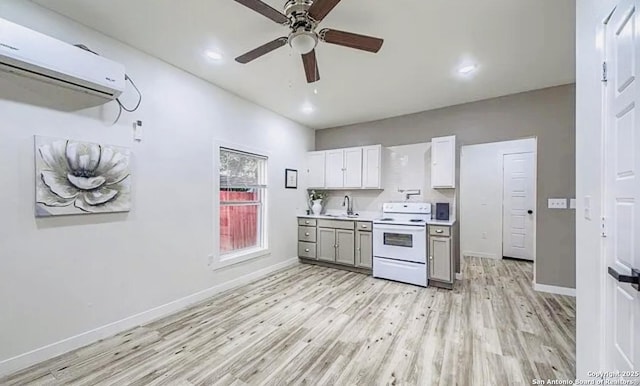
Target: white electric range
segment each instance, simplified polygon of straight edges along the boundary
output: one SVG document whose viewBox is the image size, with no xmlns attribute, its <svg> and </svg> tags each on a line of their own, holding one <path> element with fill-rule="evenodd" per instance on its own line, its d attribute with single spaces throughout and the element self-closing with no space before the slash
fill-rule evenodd
<svg viewBox="0 0 640 386">
<path fill-rule="evenodd" d="M 382 278 L 427 287 L 427 258 L 428 254 L 427 231 L 427 220 L 431 220 L 431 203 L 404 202 L 406 203 L 383 203 L 383 216 L 373 222 L 373 277 Z"/>
</svg>

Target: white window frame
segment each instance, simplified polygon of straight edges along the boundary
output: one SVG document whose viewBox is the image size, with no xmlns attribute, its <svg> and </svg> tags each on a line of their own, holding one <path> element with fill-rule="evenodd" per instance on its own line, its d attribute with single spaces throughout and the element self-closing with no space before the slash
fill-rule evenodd
<svg viewBox="0 0 640 386">
<path fill-rule="evenodd" d="M 211 265 L 215 269 L 219 269 L 257 258 L 271 255 L 269 237 L 268 195 L 269 185 L 269 163 L 270 155 L 268 152 L 233 143 L 228 143 L 220 141 L 214 141 L 214 147 L 213 168 L 214 172 L 213 185 L 214 198 L 213 213 L 213 236 L 214 241 Z M 261 220 L 258 226 L 259 237 L 262 241 L 262 245 L 257 247 L 245 249 L 226 254 L 222 254 L 220 248 L 220 210 L 221 206 L 220 197 L 220 152 L 221 148 L 247 153 L 266 158 L 265 173 L 265 180 L 267 188 L 264 189 L 262 196 L 262 207 Z"/>
</svg>

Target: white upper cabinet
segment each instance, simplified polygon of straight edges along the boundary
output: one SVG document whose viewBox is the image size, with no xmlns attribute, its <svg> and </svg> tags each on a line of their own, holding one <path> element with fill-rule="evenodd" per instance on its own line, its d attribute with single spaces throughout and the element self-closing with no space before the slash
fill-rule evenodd
<svg viewBox="0 0 640 386">
<path fill-rule="evenodd" d="M 344 180 L 342 188 L 362 188 L 362 179 L 363 171 L 362 167 L 363 163 L 362 158 L 363 153 L 362 148 L 353 148 L 349 149 L 344 149 Z"/>
<path fill-rule="evenodd" d="M 309 152 L 307 156 L 307 179 L 309 188 L 325 188 L 325 152 L 319 151 L 321 152 Z"/>
<path fill-rule="evenodd" d="M 339 149 L 335 150 L 326 151 L 326 188 L 344 188 L 344 149 Z"/>
<path fill-rule="evenodd" d="M 362 180 L 362 188 L 369 189 L 381 189 L 382 173 L 382 145 L 376 145 L 362 148 L 363 155 Z"/>
<path fill-rule="evenodd" d="M 376 146 L 359 147 L 312 152 L 308 153 L 308 172 L 309 188 L 342 189 L 382 189 L 382 145 L 374 145 Z"/>
<path fill-rule="evenodd" d="M 431 185 L 433 189 L 444 188 L 455 188 L 456 176 L 456 136 L 450 136 L 446 137 L 432 138 L 432 146 L 431 153 L 432 157 L 431 174 Z"/>
</svg>

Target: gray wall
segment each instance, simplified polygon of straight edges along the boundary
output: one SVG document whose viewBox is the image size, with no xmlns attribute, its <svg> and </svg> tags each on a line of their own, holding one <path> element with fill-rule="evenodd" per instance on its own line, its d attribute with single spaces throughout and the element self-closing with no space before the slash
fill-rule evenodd
<svg viewBox="0 0 640 386">
<path fill-rule="evenodd" d="M 551 197 L 575 197 L 575 84 L 544 89 L 403 116 L 378 121 L 316 131 L 316 150 L 375 144 L 390 146 L 430 141 L 434 137 L 456 134 L 459 153 L 460 146 L 533 137 L 538 138 L 537 227 L 536 251 L 537 255 L 536 274 L 538 284 L 575 288 L 575 213 L 571 210 L 547 210 L 547 199 Z"/>
</svg>

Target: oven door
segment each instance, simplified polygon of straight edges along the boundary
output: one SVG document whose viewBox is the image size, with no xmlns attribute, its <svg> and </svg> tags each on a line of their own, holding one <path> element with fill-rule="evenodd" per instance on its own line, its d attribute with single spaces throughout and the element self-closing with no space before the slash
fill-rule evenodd
<svg viewBox="0 0 640 386">
<path fill-rule="evenodd" d="M 426 226 L 415 226 L 384 224 L 374 224 L 373 229 L 373 256 L 413 262 L 426 263 L 427 251 L 427 243 Z"/>
</svg>

